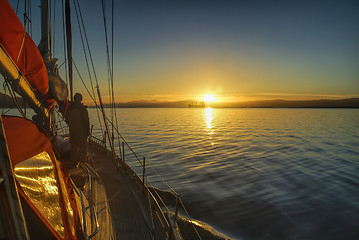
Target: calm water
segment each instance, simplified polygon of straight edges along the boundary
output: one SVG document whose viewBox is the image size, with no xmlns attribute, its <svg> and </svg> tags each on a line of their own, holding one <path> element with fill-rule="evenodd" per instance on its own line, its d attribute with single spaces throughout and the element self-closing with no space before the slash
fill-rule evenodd
<svg viewBox="0 0 359 240">
<path fill-rule="evenodd" d="M 359 110 L 340 109 L 209 109 L 116 109 L 120 120 L 120 130 L 125 138 L 140 156 L 144 156 L 181 196 L 193 218 L 200 219 L 234 239 L 359 239 Z M 90 109 L 92 123 L 97 124 L 95 110 Z M 156 182 L 159 187 L 165 187 L 162 183 Z"/>
</svg>

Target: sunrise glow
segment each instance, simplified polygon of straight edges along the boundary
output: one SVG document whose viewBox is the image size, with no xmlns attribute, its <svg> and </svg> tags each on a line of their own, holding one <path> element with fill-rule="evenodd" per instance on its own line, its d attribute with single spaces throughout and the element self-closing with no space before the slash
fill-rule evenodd
<svg viewBox="0 0 359 240">
<path fill-rule="evenodd" d="M 212 94 L 205 94 L 203 97 L 203 101 L 204 101 L 208 103 L 210 103 L 216 101 L 216 97 Z"/>
</svg>

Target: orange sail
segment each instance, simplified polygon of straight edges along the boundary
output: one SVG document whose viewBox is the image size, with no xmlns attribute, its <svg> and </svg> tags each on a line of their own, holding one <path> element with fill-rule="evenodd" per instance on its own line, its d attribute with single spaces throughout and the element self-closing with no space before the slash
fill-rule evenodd
<svg viewBox="0 0 359 240">
<path fill-rule="evenodd" d="M 4 128 L 6 142 L 20 196 L 23 198 L 22 205 L 27 224 L 30 231 L 30 235 L 31 239 L 60 239 L 71 240 L 83 239 L 78 211 L 76 204 L 75 196 L 71 186 L 68 174 L 63 168 L 61 163 L 57 160 L 53 151 L 51 143 L 45 132 L 40 126 L 29 120 L 18 117 L 11 117 L 1 116 L 0 127 Z"/>
<path fill-rule="evenodd" d="M 40 53 L 37 47 L 25 30 L 24 28 L 8 1 L 0 1 L 0 43 L 29 83 L 34 91 L 46 105 L 49 110 L 54 104 L 54 100 L 50 91 L 49 90 L 48 77 L 46 68 Z"/>
</svg>

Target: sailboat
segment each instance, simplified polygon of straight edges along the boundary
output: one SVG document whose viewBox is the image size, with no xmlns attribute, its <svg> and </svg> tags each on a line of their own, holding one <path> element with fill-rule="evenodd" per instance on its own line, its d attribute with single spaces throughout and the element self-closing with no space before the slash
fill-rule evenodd
<svg viewBox="0 0 359 240">
<path fill-rule="evenodd" d="M 197 103 L 199 102 L 193 102 L 189 104 L 188 105 L 189 108 L 205 108 L 206 106 L 204 101 L 200 101 L 202 102 Z"/>
<path fill-rule="evenodd" d="M 103 140 L 91 135 L 89 139 L 88 162 L 82 162 L 76 168 L 68 165 L 70 146 L 68 135 L 59 134 L 56 120 L 65 114 L 73 94 L 70 80 L 70 101 L 67 85 L 60 77 L 57 64 L 58 60 L 52 57 L 49 33 L 49 0 L 41 0 L 42 25 L 40 45 L 37 47 L 22 24 L 7 0 L 0 0 L 0 72 L 21 116 L 0 116 L 0 239 L 185 239 L 178 223 L 184 219 L 179 216 L 179 208 L 187 212 L 179 195 L 172 188 L 172 192 L 159 191 L 155 187 L 148 185 L 149 180 L 146 174 L 146 158 L 140 159 L 119 133 L 115 125 L 107 118 L 101 99 L 99 88 L 97 90 L 100 110 L 106 129 Z M 139 162 L 142 169 L 142 177 L 125 162 L 125 150 L 126 146 Z M 187 224 L 186 239 L 202 239 L 196 227 L 192 224 Z M 114 149 L 114 137 L 110 137 L 109 123 L 121 139 L 119 155 Z M 30 120 L 18 100 L 16 93 L 36 112 Z M 174 211 L 170 211 L 162 197 L 164 195 L 174 203 Z M 67 29 L 68 49 L 71 45 L 71 26 Z M 70 17 L 68 0 L 65 1 L 66 17 Z M 71 51 L 68 51 L 69 69 L 71 65 Z M 213 239 L 224 239 L 225 237 L 216 237 Z M 70 25 L 70 19 L 65 20 Z"/>
<path fill-rule="evenodd" d="M 39 51 L 7 1 L 0 1 L 0 69 L 6 83 L 13 94 L 18 93 L 36 113 L 31 120 L 21 111 L 23 117 L 7 116 L 1 116 L 1 155 L 0 160 L 1 178 L 0 238 L 5 239 L 115 239 L 115 235 L 104 185 L 89 165 L 84 164 L 82 169 L 87 170 L 87 182 L 80 186 L 70 175 L 69 171 L 61 161 L 61 156 L 58 151 L 56 129 L 53 124 L 54 104 L 65 107 L 67 103 L 67 87 L 58 75 L 56 59 L 52 59 L 45 36 L 43 36 Z M 42 5 L 44 13 L 48 3 L 43 0 Z M 43 23 L 43 32 L 46 32 L 47 25 Z"/>
</svg>

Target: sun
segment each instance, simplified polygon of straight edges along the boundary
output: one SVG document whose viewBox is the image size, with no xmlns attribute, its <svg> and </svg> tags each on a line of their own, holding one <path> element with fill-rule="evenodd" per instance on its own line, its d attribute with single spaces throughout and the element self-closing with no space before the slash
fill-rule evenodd
<svg viewBox="0 0 359 240">
<path fill-rule="evenodd" d="M 203 101 L 208 103 L 216 101 L 216 97 L 212 94 L 205 94 L 203 97 Z"/>
</svg>

